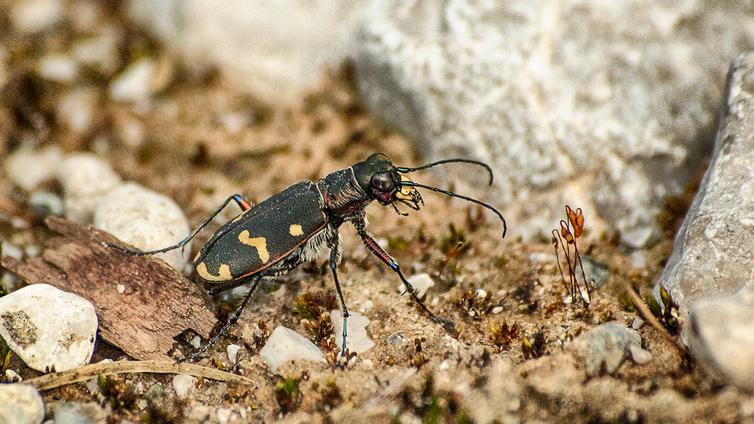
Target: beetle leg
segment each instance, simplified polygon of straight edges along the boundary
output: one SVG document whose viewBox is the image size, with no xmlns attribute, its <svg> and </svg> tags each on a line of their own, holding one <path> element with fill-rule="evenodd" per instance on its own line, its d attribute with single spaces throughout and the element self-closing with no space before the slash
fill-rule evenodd
<svg viewBox="0 0 754 424">
<path fill-rule="evenodd" d="M 358 233 L 367 249 L 392 269 L 399 277 L 406 288 L 406 290 L 414 299 L 423 310 L 430 315 L 431 319 L 435 322 L 443 325 L 447 331 L 451 332 L 455 331 L 455 324 L 451 321 L 445 318 L 440 317 L 431 312 L 421 299 L 417 295 L 413 287 L 403 274 L 397 261 L 381 248 L 378 244 L 366 231 L 361 224 L 356 226 Z"/>
<path fill-rule="evenodd" d="M 328 241 L 328 247 L 331 249 L 330 254 L 330 268 L 332 272 L 335 283 L 336 290 L 340 300 L 342 312 L 343 321 L 342 338 L 343 336 L 341 356 L 346 357 L 347 339 L 347 320 L 350 315 L 347 308 L 337 272 L 337 266 L 340 260 L 341 254 L 338 234 L 336 231 L 331 240 Z"/>
<path fill-rule="evenodd" d="M 261 278 L 262 277 L 256 276 L 251 282 L 251 287 L 241 303 L 236 309 L 225 324 L 221 328 L 218 332 L 214 335 L 203 345 L 195 352 L 189 356 L 179 360 L 178 362 L 188 361 L 193 362 L 203 355 L 218 339 L 226 334 L 232 325 L 234 325 L 238 320 L 243 310 L 253 294 L 257 287 Z"/>
<path fill-rule="evenodd" d="M 226 199 L 217 209 L 213 211 L 208 218 L 204 221 L 188 236 L 176 244 L 174 245 L 159 249 L 150 251 L 145 251 L 124 247 L 109 243 L 104 243 L 105 247 L 110 247 L 131 254 L 140 256 L 161 253 L 179 248 L 183 248 L 189 242 L 207 225 L 224 209 L 231 200 L 235 201 L 242 210 L 246 211 L 251 208 L 250 204 L 239 194 L 234 194 Z"/>
</svg>

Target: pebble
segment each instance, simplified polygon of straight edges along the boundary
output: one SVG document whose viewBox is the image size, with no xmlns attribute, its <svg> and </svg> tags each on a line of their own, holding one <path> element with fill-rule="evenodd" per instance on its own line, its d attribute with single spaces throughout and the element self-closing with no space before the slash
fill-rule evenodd
<svg viewBox="0 0 754 424">
<path fill-rule="evenodd" d="M 0 335 L 14 352 L 30 367 L 41 372 L 64 371 L 88 364 L 93 352 L 98 323 L 94 306 L 87 300 L 74 294 L 65 292 L 46 284 L 34 284 L 18 290 L 0 298 Z"/>
<path fill-rule="evenodd" d="M 218 421 L 219 424 L 227 424 L 230 420 L 233 413 L 232 409 L 226 408 L 218 408 L 217 412 L 216 413 Z"/>
<path fill-rule="evenodd" d="M 636 331 L 616 322 L 608 322 L 590 330 L 575 339 L 571 345 L 576 354 L 583 360 L 587 375 L 592 376 L 599 375 L 603 369 L 610 375 L 617 370 L 627 356 L 637 359 L 637 363 L 645 363 L 651 360 L 651 354 L 641 348 L 641 338 Z"/>
<path fill-rule="evenodd" d="M 610 271 L 607 265 L 597 261 L 588 255 L 581 256 L 585 274 L 590 285 L 593 289 L 598 289 L 604 285 L 608 280 L 610 275 Z"/>
<path fill-rule="evenodd" d="M 98 96 L 96 91 L 90 88 L 76 88 L 65 93 L 61 98 L 57 107 L 57 119 L 69 129 L 78 134 L 82 134 L 87 132 L 92 127 Z"/>
<path fill-rule="evenodd" d="M 63 201 L 57 194 L 46 191 L 34 191 L 29 198 L 28 205 L 31 210 L 43 216 L 62 216 L 64 213 L 64 208 Z"/>
<path fill-rule="evenodd" d="M 637 330 L 641 329 L 644 326 L 645 322 L 644 320 L 638 317 L 636 317 L 632 320 L 631 327 L 632 329 Z"/>
<path fill-rule="evenodd" d="M 90 223 L 92 215 L 103 196 L 121 184 L 121 179 L 112 169 L 108 163 L 91 153 L 76 153 L 65 157 L 57 170 L 57 177 L 63 187 L 64 193 L 64 201 L 67 218 L 79 223 Z"/>
<path fill-rule="evenodd" d="M 35 189 L 42 183 L 55 177 L 56 171 L 62 157 L 62 152 L 60 148 L 56 146 L 51 146 L 36 150 L 29 148 L 21 148 L 10 155 L 7 159 L 5 167 L 7 178 L 14 184 L 29 192 Z"/>
<path fill-rule="evenodd" d="M 153 79 L 155 78 L 157 68 L 156 64 L 153 60 L 144 58 L 132 63 L 113 80 L 109 88 L 110 97 L 114 100 L 121 102 L 133 103 L 142 102 L 148 100 L 152 92 Z"/>
<path fill-rule="evenodd" d="M 45 413 L 43 400 L 40 395 L 34 387 L 26 384 L 0 384 L 0 422 L 4 424 L 34 424 L 41 423 L 44 418 Z"/>
<path fill-rule="evenodd" d="M 421 273 L 408 277 L 407 279 L 414 288 L 418 297 L 420 298 L 424 298 L 429 288 L 433 287 L 436 284 L 429 274 L 425 273 Z M 401 293 L 407 290 L 402 283 L 397 286 L 397 290 Z"/>
<path fill-rule="evenodd" d="M 94 226 L 110 233 L 124 242 L 144 250 L 148 250 L 162 248 L 176 243 L 187 236 L 190 230 L 187 219 L 180 208 L 172 199 L 148 189 L 135 183 L 126 183 L 111 191 L 102 198 L 94 213 Z M 155 255 L 180 272 L 186 265 L 191 247 L 189 243 L 183 250 L 179 249 Z"/>
<path fill-rule="evenodd" d="M 404 340 L 405 339 L 404 335 L 400 332 L 396 332 L 392 334 L 386 339 L 386 340 L 388 344 L 395 345 L 401 344 Z"/>
<path fill-rule="evenodd" d="M 365 316 L 357 312 L 351 312 L 348 319 L 347 338 L 347 347 L 350 352 L 362 353 L 370 349 L 374 346 L 374 342 L 369 337 L 365 328 L 369 325 L 369 319 Z M 340 347 L 342 345 L 343 337 L 342 338 L 343 322 L 341 310 L 331 310 L 330 315 L 334 330 L 336 346 Z"/>
<path fill-rule="evenodd" d="M 15 383 L 19 383 L 23 381 L 23 378 L 15 371 L 11 369 L 6 369 L 4 377 L 6 382 Z"/>
<path fill-rule="evenodd" d="M 26 33 L 34 33 L 43 31 L 48 29 L 59 22 L 63 18 L 64 6 L 62 0 L 25 0 L 13 2 L 11 13 L 11 20 L 13 25 L 18 31 Z"/>
<path fill-rule="evenodd" d="M 238 360 L 238 354 L 241 348 L 241 346 L 235 344 L 231 344 L 227 346 L 226 350 L 228 358 L 231 363 L 232 364 L 236 364 Z"/>
<path fill-rule="evenodd" d="M 60 54 L 54 54 L 43 57 L 40 61 L 38 67 L 39 76 L 48 80 L 63 83 L 71 83 L 76 79 L 78 72 L 78 64 L 72 57 Z"/>
<path fill-rule="evenodd" d="M 281 364 L 289 361 L 300 360 L 320 362 L 325 362 L 324 356 L 321 350 L 308 339 L 288 328 L 283 326 L 278 326 L 273 331 L 265 344 L 259 352 L 261 358 L 270 368 L 274 373 Z"/>
<path fill-rule="evenodd" d="M 54 410 L 54 424 L 90 424 L 106 422 L 109 413 L 95 402 L 80 403 L 74 402 L 66 402 L 56 406 Z"/>
<path fill-rule="evenodd" d="M 174 376 L 172 380 L 172 384 L 177 396 L 180 398 L 185 398 L 194 391 L 197 382 L 197 378 L 190 375 L 184 374 L 179 374 Z"/>
</svg>

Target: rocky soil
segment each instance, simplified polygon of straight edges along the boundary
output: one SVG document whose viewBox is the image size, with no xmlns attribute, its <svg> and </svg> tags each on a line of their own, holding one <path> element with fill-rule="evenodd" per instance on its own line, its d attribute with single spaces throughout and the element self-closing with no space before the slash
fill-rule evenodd
<svg viewBox="0 0 754 424">
<path fill-rule="evenodd" d="M 382 15 L 364 29 L 370 47 L 353 61 L 331 67 L 277 104 L 247 93 L 219 64 L 187 65 L 184 57 L 126 17 L 128 10 L 110 3 L 0 0 L 0 257 L 0 381 L 0 422 L 99 422 L 359 422 L 368 418 L 381 422 L 753 422 L 751 310 L 749 186 L 751 159 L 751 85 L 754 61 L 745 55 L 736 60 L 723 97 L 725 63 L 703 65 L 705 102 L 657 118 L 670 124 L 648 137 L 667 148 L 675 177 L 654 185 L 662 192 L 637 205 L 603 192 L 633 186 L 631 166 L 646 171 L 647 165 L 627 154 L 617 161 L 630 164 L 618 184 L 600 187 L 598 164 L 575 168 L 557 177 L 595 172 L 578 191 L 538 179 L 538 197 L 527 205 L 524 168 L 500 165 L 506 151 L 487 151 L 501 184 L 490 188 L 478 182 L 477 170 L 451 164 L 445 171 L 411 174 L 415 180 L 487 199 L 507 216 L 508 236 L 501 240 L 501 221 L 473 204 L 427 192 L 423 209 L 403 216 L 376 204 L 368 207 L 369 231 L 399 262 L 432 311 L 455 322 L 454 332 L 434 323 L 401 288 L 397 276 L 369 253 L 348 224 L 342 231 L 343 259 L 339 268 L 349 309 L 349 359 L 339 358 L 341 316 L 326 255 L 259 289 L 235 325 L 193 366 L 172 364 L 195 351 L 209 335 L 213 314 L 224 322 L 249 288 L 240 287 L 211 298 L 192 286 L 189 259 L 216 228 L 239 213 L 230 205 L 184 250 L 156 258 L 137 258 L 103 247 L 97 228 L 144 250 L 179 242 L 232 193 L 242 193 L 254 204 L 303 179 L 314 180 L 383 151 L 397 164 L 411 166 L 426 162 L 428 137 L 404 128 L 422 147 L 388 126 L 371 91 L 377 87 L 361 61 L 374 60 L 388 16 Z M 572 292 L 563 250 L 556 256 L 547 228 L 560 232 L 566 205 L 585 210 L 584 232 L 576 239 L 584 268 L 575 271 L 580 286 Z M 650 39 L 657 29 L 671 46 L 681 37 L 694 58 L 714 48 L 683 32 L 696 24 L 685 22 L 679 31 L 662 32 L 658 21 L 643 34 Z M 715 147 L 701 145 L 713 122 L 707 97 L 724 106 Z M 689 85 L 680 66 L 670 68 L 661 87 L 670 92 Z M 426 114 L 413 130 L 438 131 L 434 114 Z M 621 140 L 629 145 L 645 118 L 636 116 Z M 729 47 L 746 38 L 743 30 L 714 40 Z M 723 11 L 694 22 L 702 28 L 736 12 Z M 414 79 L 413 91 L 392 92 L 411 97 L 431 88 Z M 612 116 L 620 99 L 603 102 L 601 117 Z M 445 132 L 438 152 L 458 152 Z M 458 95 L 449 116 L 473 101 Z M 49 275 L 20 272 L 23 266 L 54 270 Z M 702 7 L 695 3 L 681 12 L 697 17 Z M 599 198 L 622 207 L 601 212 Z M 459 131 L 478 121 L 454 120 Z M 621 74 L 620 85 L 633 82 L 631 72 Z M 473 58 L 464 58 L 457 71 L 462 73 Z M 701 125 L 689 125 L 688 120 L 703 114 Z M 63 381 L 63 371 L 84 376 Z M 640 92 L 658 87 L 643 80 Z M 696 100 L 676 93 L 673 102 Z M 170 333 L 159 344 L 148 337 Z M 516 194 L 499 194 L 512 183 Z M 551 86 L 563 100 L 571 94 Z M 695 157 L 681 164 L 674 155 Z M 407 61 L 386 64 L 398 70 Z M 595 147 L 594 162 L 604 160 Z M 537 115 L 521 107 L 515 113 Z"/>
</svg>

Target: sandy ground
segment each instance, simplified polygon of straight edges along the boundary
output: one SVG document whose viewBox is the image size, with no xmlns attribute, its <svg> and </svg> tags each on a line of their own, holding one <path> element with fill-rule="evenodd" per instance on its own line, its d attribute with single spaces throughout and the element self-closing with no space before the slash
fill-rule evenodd
<svg viewBox="0 0 754 424">
<path fill-rule="evenodd" d="M 626 282 L 647 293 L 671 250 L 672 235 L 688 199 L 680 199 L 668 207 L 666 237 L 648 251 L 629 252 L 614 244 L 615 237 L 590 235 L 588 216 L 579 249 L 610 268 L 609 280 L 593 294 L 592 306 L 564 302 L 564 291 L 550 239 L 522 243 L 516 236 L 516 222 L 509 222 L 509 237 L 500 239 L 500 222 L 465 203 L 426 193 L 424 210 L 402 217 L 376 204 L 368 208 L 369 230 L 387 246 L 409 275 L 427 271 L 436 283 L 426 298 L 432 310 L 457 322 L 457 332 L 451 334 L 432 322 L 406 297 L 397 292 L 399 280 L 364 249 L 351 228 L 344 228 L 341 274 L 349 307 L 370 318 L 369 333 L 376 346 L 345 364 L 290 363 L 272 374 L 257 354 L 269 332 L 278 325 L 286 325 L 322 345 L 331 360 L 337 348 L 327 333 L 327 321 L 315 318 L 337 304 L 325 259 L 311 263 L 264 289 L 245 310 L 240 321 L 200 363 L 252 377 L 257 384 L 251 387 L 201 380 L 189 398 L 177 399 L 169 376 L 142 374 L 107 378 L 43 392 L 49 410 L 61 402 L 94 402 L 109 422 L 181 422 L 310 421 L 356 421 L 368 416 L 383 422 L 482 422 L 495 418 L 502 422 L 552 422 L 570 419 L 579 422 L 734 422 L 751 419 L 754 408 L 752 398 L 715 383 L 648 325 L 638 330 L 654 359 L 643 366 L 627 361 L 613 374 L 589 378 L 568 347 L 572 339 L 603 322 L 616 321 L 630 326 L 637 314 L 622 288 Z M 120 44 L 112 73 L 87 69 L 74 85 L 92 87 L 97 97 L 91 128 L 79 134 L 61 124 L 57 104 L 72 86 L 43 80 L 36 75 L 34 63 L 44 53 L 66 51 L 79 34 L 67 24 L 49 35 L 19 38 L 2 25 L 2 43 L 6 50 L 5 73 L 7 77 L 0 108 L 0 159 L 24 143 L 57 144 L 67 151 L 92 151 L 109 161 L 121 176 L 173 197 L 195 226 L 229 194 L 239 192 L 258 202 L 301 179 L 316 179 L 377 152 L 385 152 L 403 166 L 422 162 L 407 139 L 380 126 L 360 105 L 352 83 L 353 72 L 348 66 L 329 72 L 318 89 L 287 110 L 267 108 L 229 86 L 212 70 L 199 74 L 186 71 L 141 32 L 122 28 L 117 10 L 106 10 L 104 23 L 117 27 L 128 39 Z M 146 55 L 166 60 L 172 76 L 146 107 L 125 105 L 107 99 L 108 80 L 134 58 Z M 22 247 L 41 246 L 48 233 L 40 226 L 19 229 L 0 219 L 1 234 Z M 28 195 L 1 178 L 0 195 L 24 206 Z M 118 349 L 98 341 L 93 361 L 124 356 Z M 239 364 L 230 364 L 224 349 L 231 343 L 242 345 Z M 447 187 L 454 184 L 428 172 L 416 180 Z M 15 358 L 10 365 L 26 378 L 37 375 Z M 135 142 L 128 129 L 140 126 L 143 137 Z M 193 348 L 179 339 L 175 349 L 187 354 Z M 220 316 L 228 313 L 228 304 L 214 304 Z M 211 235 L 211 229 L 199 235 L 197 245 Z M 230 122 L 240 116 L 245 124 L 239 127 Z M 487 198 L 504 212 L 506 205 Z M 472 194 L 484 197 L 484 186 Z M 54 183 L 46 188 L 61 193 Z"/>
</svg>

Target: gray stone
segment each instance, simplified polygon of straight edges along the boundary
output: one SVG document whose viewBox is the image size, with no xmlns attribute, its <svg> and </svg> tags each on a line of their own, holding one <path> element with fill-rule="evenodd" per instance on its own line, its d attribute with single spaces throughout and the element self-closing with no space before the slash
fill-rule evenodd
<svg viewBox="0 0 754 424">
<path fill-rule="evenodd" d="M 143 250 L 151 250 L 173 245 L 187 236 L 190 230 L 185 216 L 180 208 L 172 199 L 143 187 L 135 183 L 126 183 L 111 191 L 104 196 L 98 205 L 94 214 L 94 224 L 97 228 L 107 231 L 123 241 Z M 177 270 L 181 272 L 186 265 L 191 248 L 190 244 L 183 249 L 177 249 L 154 256 L 162 259 Z"/>
<path fill-rule="evenodd" d="M 42 78 L 53 81 L 63 83 L 70 83 L 74 81 L 78 74 L 78 65 L 72 57 L 60 54 L 53 54 L 41 58 L 38 67 L 38 73 Z"/>
<path fill-rule="evenodd" d="M 702 367 L 710 370 L 722 380 L 749 391 L 754 391 L 754 289 L 751 285 L 754 262 L 754 187 L 750 182 L 754 169 L 754 54 L 750 52 L 738 57 L 732 64 L 712 161 L 675 241 L 673 252 L 655 287 L 655 295 L 659 300 L 659 287 L 664 287 L 678 306 L 683 338 L 688 344 L 692 355 Z"/>
<path fill-rule="evenodd" d="M 655 287 L 655 293 L 658 300 L 660 284 L 666 288 L 674 301 L 679 304 L 682 322 L 697 299 L 734 295 L 751 279 L 754 261 L 754 185 L 749 183 L 754 172 L 754 75 L 754 53 L 748 53 L 738 57 L 732 65 L 724 103 L 721 124 L 716 137 L 713 159 L 707 171 L 697 194 L 675 239 L 673 251 Z"/>
<path fill-rule="evenodd" d="M 30 367 L 41 372 L 64 371 L 88 364 L 94 349 L 94 345 L 98 324 L 95 308 L 89 301 L 74 294 L 65 292 L 46 284 L 34 284 L 0 297 L 0 335 L 14 352 Z"/>
<path fill-rule="evenodd" d="M 610 271 L 607 265 L 597 261 L 588 255 L 581 256 L 585 274 L 590 285 L 593 289 L 598 289 L 604 285 L 608 280 L 610 276 Z"/>
<path fill-rule="evenodd" d="M 299 99 L 300 94 L 320 81 L 325 67 L 339 64 L 353 49 L 354 33 L 367 1 L 327 0 L 312 2 L 289 0 L 270 2 L 262 0 L 130 0 L 128 4 L 129 15 L 178 51 L 188 66 L 198 70 L 215 65 L 231 80 L 263 100 L 273 104 L 288 103 Z"/>
<path fill-rule="evenodd" d="M 172 384 L 177 396 L 180 398 L 185 398 L 194 391 L 197 381 L 196 377 L 190 375 L 184 374 L 178 374 L 173 377 Z"/>
<path fill-rule="evenodd" d="M 615 322 L 609 322 L 592 329 L 583 334 L 573 341 L 571 347 L 577 356 L 581 358 L 584 364 L 588 376 L 599 375 L 603 370 L 610 374 L 616 371 L 623 362 L 629 355 L 645 362 L 651 359 L 651 354 L 647 357 L 648 352 L 641 350 L 641 338 L 636 331 Z"/>
<path fill-rule="evenodd" d="M 750 392 L 754 392 L 754 283 L 733 296 L 698 300 L 693 306 L 690 313 L 687 337 L 692 354 L 700 364 L 724 381 L 735 385 Z"/>
<path fill-rule="evenodd" d="M 606 226 L 619 230 L 622 242 L 633 247 L 648 245 L 660 235 L 656 218 L 667 196 L 680 194 L 693 174 L 703 162 L 708 143 L 702 136 L 715 121 L 724 71 L 721 64 L 754 39 L 754 18 L 743 3 L 726 3 L 726 7 L 700 0 L 667 2 L 610 0 L 597 2 L 579 2 L 459 0 L 390 0 L 374 2 L 364 19 L 356 61 L 356 81 L 367 107 L 391 126 L 401 130 L 417 141 L 429 159 L 463 156 L 488 161 L 496 172 L 495 191 L 488 196 L 504 207 L 507 220 L 516 224 L 512 231 L 525 237 L 547 235 L 562 216 L 564 203 L 584 208 L 588 228 L 598 233 Z M 460 165 L 443 168 L 448 181 L 464 180 L 478 186 L 483 182 L 483 172 L 470 172 Z"/>
<path fill-rule="evenodd" d="M 57 194 L 45 191 L 35 191 L 30 195 L 28 203 L 31 210 L 43 216 L 53 215 L 56 216 L 62 216 L 64 212 L 64 208 L 63 201 Z"/>
<path fill-rule="evenodd" d="M 273 331 L 265 344 L 259 352 L 261 358 L 274 373 L 280 365 L 288 361 L 301 360 L 319 362 L 325 362 L 324 356 L 320 349 L 309 340 L 292 330 L 283 326 L 278 326 Z"/>
<path fill-rule="evenodd" d="M 62 158 L 62 152 L 60 148 L 56 146 L 52 146 L 36 150 L 29 148 L 22 148 L 16 151 L 8 157 L 5 166 L 6 175 L 11 182 L 27 191 L 31 191 L 39 186 L 43 182 L 53 179 L 56 174 L 57 167 Z"/>
<path fill-rule="evenodd" d="M 26 384 L 0 384 L 0 422 L 7 424 L 36 424 L 41 423 L 45 415 L 44 404 L 40 395 L 34 387 Z"/>
<path fill-rule="evenodd" d="M 104 195 L 120 185 L 121 179 L 112 169 L 108 163 L 91 153 L 75 153 L 67 156 L 57 168 L 57 177 L 64 189 L 64 201 L 67 218 L 79 223 L 90 223 L 95 209 Z"/>
<path fill-rule="evenodd" d="M 374 346 L 374 342 L 369 338 L 366 329 L 370 322 L 368 318 L 357 312 L 349 311 L 347 334 L 347 347 L 350 352 L 362 353 L 370 349 Z M 336 346 L 340 347 L 343 341 L 342 332 L 343 327 L 342 312 L 339 310 L 332 310 L 330 315 L 333 326 Z"/>
</svg>

